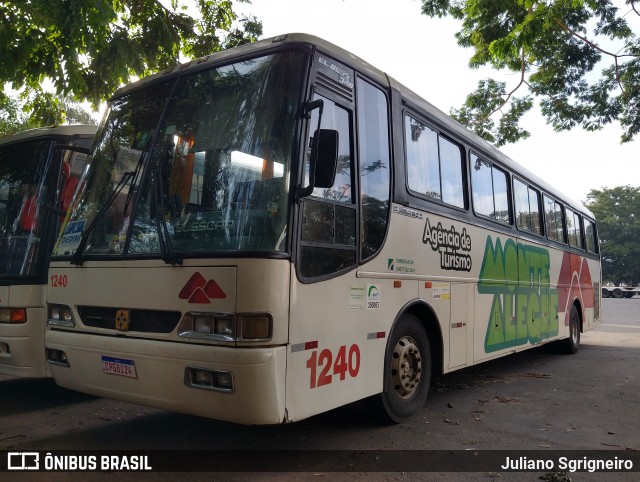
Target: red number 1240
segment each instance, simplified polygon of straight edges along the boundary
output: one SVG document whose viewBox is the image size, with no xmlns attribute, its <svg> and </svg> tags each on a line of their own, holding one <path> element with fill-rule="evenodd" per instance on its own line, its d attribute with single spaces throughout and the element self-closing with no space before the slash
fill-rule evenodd
<svg viewBox="0 0 640 482">
<path fill-rule="evenodd" d="M 307 361 L 306 365 L 310 370 L 310 389 L 330 384 L 334 375 L 339 376 L 341 381 L 345 380 L 347 372 L 351 378 L 357 377 L 360 366 L 360 351 L 358 345 L 354 344 L 349 347 L 348 355 L 346 345 L 340 347 L 334 362 L 332 352 L 328 349 L 324 349 L 318 354 L 317 350 L 312 351 L 310 357 Z M 321 368 L 320 373 L 316 373 L 318 368 Z"/>
</svg>

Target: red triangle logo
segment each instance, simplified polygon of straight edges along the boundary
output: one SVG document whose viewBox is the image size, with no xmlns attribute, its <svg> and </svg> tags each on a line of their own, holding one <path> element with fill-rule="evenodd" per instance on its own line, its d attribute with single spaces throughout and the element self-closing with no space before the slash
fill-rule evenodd
<svg viewBox="0 0 640 482">
<path fill-rule="evenodd" d="M 199 272 L 195 272 L 187 282 L 182 289 L 179 294 L 179 299 L 190 299 L 195 290 L 203 288 L 206 284 L 206 280 Z"/>
<path fill-rule="evenodd" d="M 206 294 L 209 298 L 226 298 L 226 294 L 217 283 L 213 280 L 209 280 L 203 289 Z"/>
<path fill-rule="evenodd" d="M 191 303 L 208 304 L 210 303 L 209 298 L 201 288 L 197 288 L 190 297 L 188 302 Z"/>
</svg>

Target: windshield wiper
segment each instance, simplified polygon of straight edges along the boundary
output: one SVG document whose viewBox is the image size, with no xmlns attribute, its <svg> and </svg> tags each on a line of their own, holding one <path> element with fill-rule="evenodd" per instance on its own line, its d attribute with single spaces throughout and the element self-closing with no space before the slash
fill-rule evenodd
<svg viewBox="0 0 640 482">
<path fill-rule="evenodd" d="M 154 180 L 156 199 L 155 220 L 162 260 L 167 264 L 175 265 L 182 264 L 183 259 L 175 257 L 168 230 L 164 217 L 165 210 L 163 178 L 161 166 L 157 166 L 154 175 Z"/>
<path fill-rule="evenodd" d="M 132 173 L 131 184 L 132 188 L 136 183 L 136 181 L 143 165 L 144 151 L 140 157 L 136 166 Z M 123 216 L 125 216 L 127 212 L 129 205 L 133 195 L 134 189 L 130 189 L 127 195 L 124 205 L 123 212 Z"/>
<path fill-rule="evenodd" d="M 146 149 L 146 147 L 139 157 L 136 166 L 133 171 L 125 171 L 122 177 L 112 192 L 82 235 L 78 246 L 72 257 L 71 264 L 80 266 L 83 263 L 82 256 L 87 244 L 89 235 L 91 232 L 122 190 L 128 181 L 131 180 L 131 187 L 127 195 L 124 206 L 123 215 L 126 215 L 127 209 L 133 194 L 133 187 L 143 166 Z"/>
<path fill-rule="evenodd" d="M 110 195 L 100 208 L 87 228 L 82 234 L 78 246 L 72 256 L 71 263 L 79 266 L 83 264 L 82 256 L 88 241 L 89 235 L 114 201 L 129 180 L 135 178 L 136 170 L 132 171 L 126 171 Z"/>
</svg>

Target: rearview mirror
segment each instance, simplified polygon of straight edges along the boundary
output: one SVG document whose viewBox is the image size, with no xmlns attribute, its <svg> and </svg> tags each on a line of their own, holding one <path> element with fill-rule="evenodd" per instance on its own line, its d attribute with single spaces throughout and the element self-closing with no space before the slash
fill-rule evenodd
<svg viewBox="0 0 640 482">
<path fill-rule="evenodd" d="M 330 188 L 334 184 L 337 166 L 339 134 L 337 130 L 327 129 L 321 129 L 315 131 L 312 142 L 311 155 L 311 159 L 315 159 L 315 173 L 313 186 L 321 188 Z"/>
</svg>

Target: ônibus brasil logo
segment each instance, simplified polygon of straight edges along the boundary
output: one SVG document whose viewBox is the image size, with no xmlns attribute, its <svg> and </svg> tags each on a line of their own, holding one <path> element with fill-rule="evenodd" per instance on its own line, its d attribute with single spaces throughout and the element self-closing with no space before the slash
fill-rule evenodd
<svg viewBox="0 0 640 482">
<path fill-rule="evenodd" d="M 179 298 L 188 300 L 188 303 L 209 304 L 211 299 L 221 299 L 226 298 L 226 294 L 214 279 L 206 280 L 199 272 L 195 272 L 186 283 L 179 294 Z"/>
</svg>

